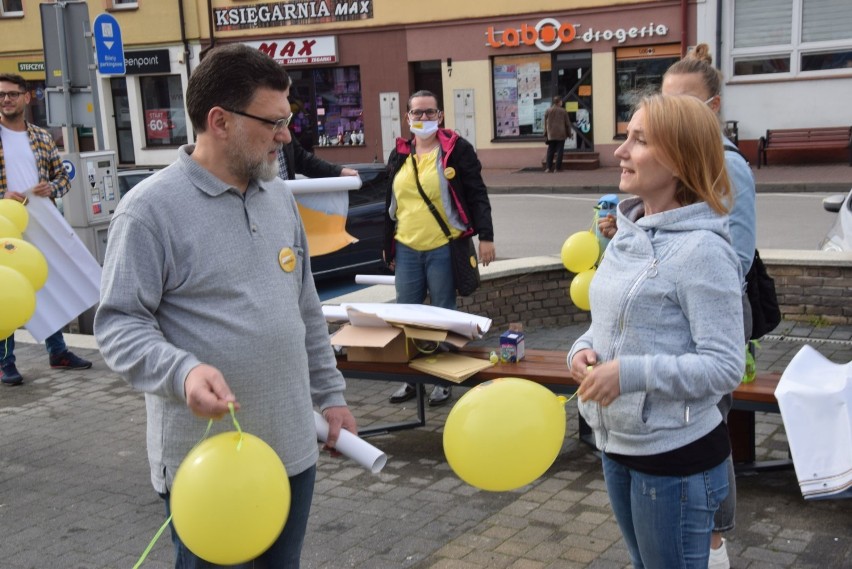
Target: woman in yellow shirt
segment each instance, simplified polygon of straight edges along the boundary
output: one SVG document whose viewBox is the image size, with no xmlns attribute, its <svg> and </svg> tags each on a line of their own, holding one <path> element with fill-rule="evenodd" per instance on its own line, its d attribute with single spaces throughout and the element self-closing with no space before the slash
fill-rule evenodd
<svg viewBox="0 0 852 569">
<path fill-rule="evenodd" d="M 449 240 L 421 194 L 425 193 L 453 237 L 479 235 L 479 259 L 484 266 L 495 259 L 491 210 L 486 187 L 481 176 L 481 165 L 471 144 L 451 130 L 440 128 L 443 117 L 434 94 L 428 91 L 416 91 L 408 100 L 408 120 L 413 139 L 399 138 L 388 160 L 389 182 L 387 190 L 384 259 L 395 275 L 397 303 L 420 304 L 429 296 L 431 305 L 456 310 L 456 289 L 453 277 Z M 450 399 L 450 387 L 435 386 L 429 398 L 429 405 L 440 405 Z M 391 396 L 391 402 L 396 403 L 412 399 L 416 394 L 414 386 L 406 384 Z"/>
</svg>

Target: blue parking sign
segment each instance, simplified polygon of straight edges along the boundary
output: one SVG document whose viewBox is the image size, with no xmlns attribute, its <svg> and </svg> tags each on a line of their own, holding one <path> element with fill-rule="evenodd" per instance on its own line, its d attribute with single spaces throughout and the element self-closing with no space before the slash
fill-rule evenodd
<svg viewBox="0 0 852 569">
<path fill-rule="evenodd" d="M 93 27 L 98 70 L 102 75 L 122 75 L 126 73 L 122 36 L 120 27 L 114 16 L 105 13 L 98 15 L 95 19 Z"/>
</svg>

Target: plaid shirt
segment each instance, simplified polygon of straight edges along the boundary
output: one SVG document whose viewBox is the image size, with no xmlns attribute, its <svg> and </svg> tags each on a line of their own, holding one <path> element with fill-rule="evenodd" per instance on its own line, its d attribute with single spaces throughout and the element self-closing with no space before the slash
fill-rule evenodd
<svg viewBox="0 0 852 569">
<path fill-rule="evenodd" d="M 49 181 L 52 187 L 52 198 L 61 197 L 69 191 L 70 183 L 52 136 L 49 131 L 27 122 L 27 131 L 30 142 L 30 147 L 35 157 L 39 173 L 39 179 Z M 7 183 L 5 159 L 1 140 L 0 143 L 0 199 L 3 198 L 8 188 Z"/>
</svg>

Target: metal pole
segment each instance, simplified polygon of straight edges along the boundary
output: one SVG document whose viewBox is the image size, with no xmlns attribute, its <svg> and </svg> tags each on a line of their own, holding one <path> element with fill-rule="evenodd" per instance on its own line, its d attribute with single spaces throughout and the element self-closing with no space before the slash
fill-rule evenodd
<svg viewBox="0 0 852 569">
<path fill-rule="evenodd" d="M 84 25 L 84 36 L 87 48 L 87 60 L 90 77 L 90 83 L 93 101 L 93 106 L 95 117 L 96 150 L 101 150 L 105 149 L 104 137 L 100 101 L 100 91 L 97 73 L 97 65 L 94 60 L 92 38 L 93 34 L 90 28 L 90 23 L 87 19 Z"/>
<path fill-rule="evenodd" d="M 55 5 L 57 24 L 59 39 L 59 50 L 61 70 L 62 75 L 63 95 L 65 106 L 67 136 L 66 134 L 65 147 L 67 152 L 73 153 L 77 151 L 76 140 L 76 133 L 73 124 L 73 114 L 71 94 L 71 82 L 66 42 L 65 25 L 65 16 L 64 11 L 67 3 L 62 1 L 57 1 Z"/>
</svg>

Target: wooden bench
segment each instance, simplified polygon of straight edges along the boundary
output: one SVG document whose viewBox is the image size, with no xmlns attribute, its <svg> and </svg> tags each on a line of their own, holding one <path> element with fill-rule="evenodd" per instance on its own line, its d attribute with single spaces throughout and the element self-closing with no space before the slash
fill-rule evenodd
<svg viewBox="0 0 852 569">
<path fill-rule="evenodd" d="M 755 412 L 779 413 L 780 409 L 774 395 L 781 373 L 766 372 L 758 374 L 754 382 L 740 385 L 734 393 L 733 409 L 729 415 L 729 430 L 731 434 L 733 454 L 738 471 L 749 470 L 769 470 L 789 467 L 791 462 L 786 460 L 756 462 L 756 443 Z M 472 387 L 488 381 L 504 377 L 521 377 L 543 385 L 556 393 L 565 395 L 573 394 L 579 386 L 570 376 L 566 363 L 567 351 L 527 349 L 523 361 L 516 363 L 498 363 L 476 374 L 458 385 L 465 387 Z M 416 385 L 417 420 L 384 425 L 358 430 L 362 436 L 366 436 L 425 426 L 425 384 L 455 385 L 449 382 L 409 367 L 407 363 L 351 362 L 339 355 L 337 361 L 338 368 L 347 379 L 368 379 L 395 383 L 406 382 Z M 482 347 L 466 347 L 459 352 L 475 358 L 488 359 L 491 349 Z M 593 446 L 591 431 L 580 417 L 580 438 Z"/>
<path fill-rule="evenodd" d="M 758 168 L 767 164 L 767 152 L 778 150 L 821 150 L 848 149 L 850 166 L 852 166 L 852 127 L 822 127 L 819 128 L 776 129 L 767 130 L 765 136 L 760 137 L 758 144 Z"/>
</svg>

